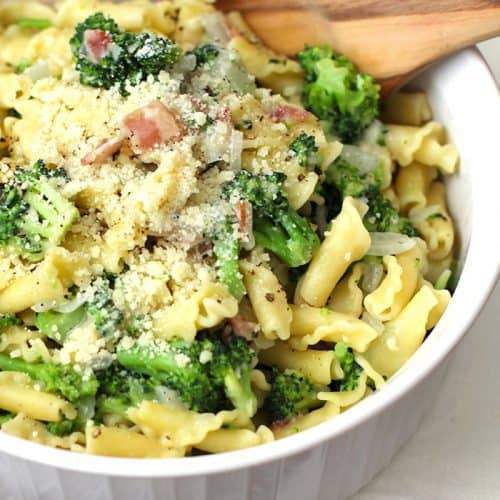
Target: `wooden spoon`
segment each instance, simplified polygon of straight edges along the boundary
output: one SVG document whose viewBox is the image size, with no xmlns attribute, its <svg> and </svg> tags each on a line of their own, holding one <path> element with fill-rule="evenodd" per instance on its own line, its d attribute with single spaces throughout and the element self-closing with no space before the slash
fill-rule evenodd
<svg viewBox="0 0 500 500">
<path fill-rule="evenodd" d="M 252 29 L 266 44 L 277 52 L 292 55 L 308 44 L 326 43 L 355 62 L 359 69 L 372 75 L 382 83 L 382 95 L 386 95 L 404 84 L 419 71 L 431 63 L 455 51 L 500 34 L 500 0 L 276 0 L 217 0 L 217 8 L 226 12 L 235 10 L 241 12 Z"/>
</svg>

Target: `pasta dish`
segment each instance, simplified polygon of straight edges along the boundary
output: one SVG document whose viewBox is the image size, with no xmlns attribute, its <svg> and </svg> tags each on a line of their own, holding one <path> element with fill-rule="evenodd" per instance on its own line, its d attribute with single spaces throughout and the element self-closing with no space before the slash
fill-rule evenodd
<svg viewBox="0 0 500 500">
<path fill-rule="evenodd" d="M 50 446 L 98 455 L 157 458 L 223 452 L 264 444 L 329 420 L 384 386 L 422 343 L 446 309 L 456 275 L 453 222 L 447 209 L 444 178 L 458 170 L 457 148 L 447 143 L 444 126 L 434 121 L 424 92 L 398 93 L 380 105 L 378 83 L 327 46 L 306 47 L 292 59 L 274 53 L 258 40 L 238 13 L 221 14 L 210 0 L 134 0 L 119 4 L 95 0 L 66 0 L 54 7 L 35 2 L 5 2 L 0 5 L 0 423 L 1 431 Z"/>
</svg>

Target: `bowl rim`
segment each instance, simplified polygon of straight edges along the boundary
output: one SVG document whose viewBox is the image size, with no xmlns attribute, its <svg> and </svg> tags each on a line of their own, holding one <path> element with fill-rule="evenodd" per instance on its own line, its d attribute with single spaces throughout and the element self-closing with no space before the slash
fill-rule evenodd
<svg viewBox="0 0 500 500">
<path fill-rule="evenodd" d="M 348 411 L 328 421 L 289 437 L 253 448 L 219 454 L 171 459 L 140 459 L 109 457 L 82 454 L 49 447 L 0 432 L 0 453 L 27 460 L 71 471 L 101 475 L 136 478 L 174 478 L 216 474 L 234 471 L 238 469 L 258 466 L 304 452 L 313 447 L 324 445 L 334 438 L 360 425 L 368 419 L 376 416 L 392 405 L 419 384 L 446 358 L 466 333 L 482 309 L 498 279 L 500 272 L 500 252 L 497 246 L 497 253 L 492 253 L 494 266 L 496 260 L 496 270 L 481 278 L 482 289 L 475 291 L 475 295 L 467 298 L 472 302 L 472 310 L 468 317 L 449 336 L 449 340 L 442 342 L 425 363 L 400 372 L 384 389 L 363 400 Z M 446 59 L 440 65 L 467 59 L 476 63 L 485 81 L 496 90 L 498 98 L 498 108 L 500 112 L 500 93 L 490 69 L 477 48 L 473 47 L 464 50 Z M 467 250 L 464 262 L 463 273 L 470 265 L 473 243 L 478 239 L 476 234 L 477 224 L 471 230 L 471 245 Z M 475 252 L 477 259 L 480 254 L 479 249 Z"/>
</svg>

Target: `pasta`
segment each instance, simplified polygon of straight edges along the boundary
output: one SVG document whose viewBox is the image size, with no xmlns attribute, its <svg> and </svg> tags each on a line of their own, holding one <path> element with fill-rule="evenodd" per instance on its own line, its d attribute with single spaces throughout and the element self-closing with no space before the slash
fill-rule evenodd
<svg viewBox="0 0 500 500">
<path fill-rule="evenodd" d="M 458 171 L 458 149 L 448 142 L 443 124 L 435 122 L 425 93 L 395 93 L 380 107 L 377 83 L 327 47 L 310 47 L 291 58 L 272 52 L 252 32 L 239 13 L 217 13 L 213 0 L 63 0 L 55 6 L 10 0 L 0 3 L 0 431 L 48 446 L 109 457 L 171 459 L 204 453 L 223 453 L 263 445 L 328 421 L 377 391 L 405 364 L 440 320 L 450 300 L 455 267 L 455 226 L 447 205 L 445 177 Z"/>
</svg>

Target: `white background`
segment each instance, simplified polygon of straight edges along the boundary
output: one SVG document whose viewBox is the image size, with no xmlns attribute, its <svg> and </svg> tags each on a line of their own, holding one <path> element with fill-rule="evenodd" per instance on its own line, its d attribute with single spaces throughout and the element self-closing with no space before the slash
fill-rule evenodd
<svg viewBox="0 0 500 500">
<path fill-rule="evenodd" d="M 351 499 L 354 500 L 500 500 L 500 282 L 479 318 L 455 352 L 438 399 L 424 420 L 419 430 L 396 456 L 390 465 L 367 486 Z M 500 84 L 500 38 L 484 43 L 480 47 Z M 470 99 L 474 99 L 472 81 Z M 500 129 L 497 136 L 500 142 Z M 500 230 L 500 225 L 493 230 Z"/>
</svg>

